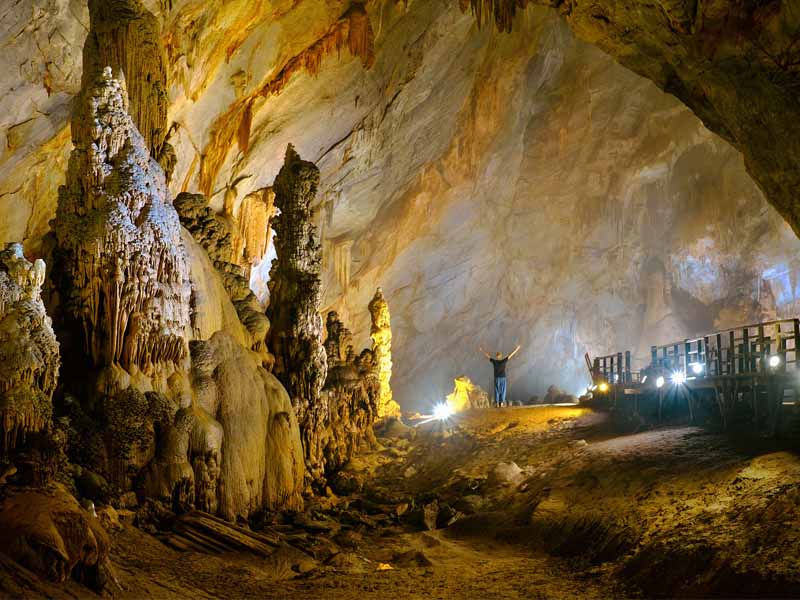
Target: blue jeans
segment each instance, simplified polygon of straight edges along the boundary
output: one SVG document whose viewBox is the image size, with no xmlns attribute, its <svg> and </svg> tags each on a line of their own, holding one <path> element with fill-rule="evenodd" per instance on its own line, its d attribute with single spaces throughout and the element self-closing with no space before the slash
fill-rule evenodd
<svg viewBox="0 0 800 600">
<path fill-rule="evenodd" d="M 506 401 L 507 379 L 506 377 L 495 377 L 495 404 L 498 406 L 502 406 Z"/>
</svg>

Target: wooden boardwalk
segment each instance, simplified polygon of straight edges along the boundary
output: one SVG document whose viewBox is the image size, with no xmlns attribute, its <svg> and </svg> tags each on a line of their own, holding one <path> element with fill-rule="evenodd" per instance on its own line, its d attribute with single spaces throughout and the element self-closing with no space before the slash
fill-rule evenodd
<svg viewBox="0 0 800 600">
<path fill-rule="evenodd" d="M 650 363 L 639 371 L 631 369 L 631 352 L 627 351 L 591 359 L 587 353 L 586 358 L 592 381 L 593 400 L 623 414 L 646 421 L 662 422 L 666 419 L 687 418 L 692 422 L 719 421 L 725 429 L 745 425 L 761 432 L 780 433 L 800 412 L 800 319 L 786 319 L 743 326 L 665 345 L 651 347 Z"/>
</svg>

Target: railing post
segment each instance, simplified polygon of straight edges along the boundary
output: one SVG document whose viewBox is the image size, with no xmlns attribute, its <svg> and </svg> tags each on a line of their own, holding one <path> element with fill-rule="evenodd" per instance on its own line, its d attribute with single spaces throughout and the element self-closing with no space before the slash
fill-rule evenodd
<svg viewBox="0 0 800 600">
<path fill-rule="evenodd" d="M 629 350 L 625 352 L 625 382 L 630 384 L 631 380 L 631 353 Z"/>
</svg>

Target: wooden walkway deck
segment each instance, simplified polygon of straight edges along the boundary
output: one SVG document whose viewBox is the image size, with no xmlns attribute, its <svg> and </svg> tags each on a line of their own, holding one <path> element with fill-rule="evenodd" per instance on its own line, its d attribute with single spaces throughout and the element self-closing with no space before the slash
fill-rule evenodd
<svg viewBox="0 0 800 600">
<path fill-rule="evenodd" d="M 800 413 L 800 319 L 787 319 L 742 326 L 651 348 L 650 364 L 638 371 L 631 369 L 631 351 L 586 359 L 592 381 L 593 400 L 615 410 L 644 420 L 660 422 L 666 419 L 687 418 L 692 422 L 718 419 L 725 429 L 745 423 L 759 431 L 776 434 L 786 429 L 787 414 L 796 418 Z"/>
</svg>

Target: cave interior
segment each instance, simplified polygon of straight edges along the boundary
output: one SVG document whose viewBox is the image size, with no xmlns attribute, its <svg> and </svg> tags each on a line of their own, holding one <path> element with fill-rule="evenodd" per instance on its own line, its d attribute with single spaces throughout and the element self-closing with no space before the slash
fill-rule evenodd
<svg viewBox="0 0 800 600">
<path fill-rule="evenodd" d="M 800 597 L 800 3 L 783 0 L 20 0 L 1 7 L 0 134 L 0 596 L 11 598 L 485 598 Z"/>
</svg>

